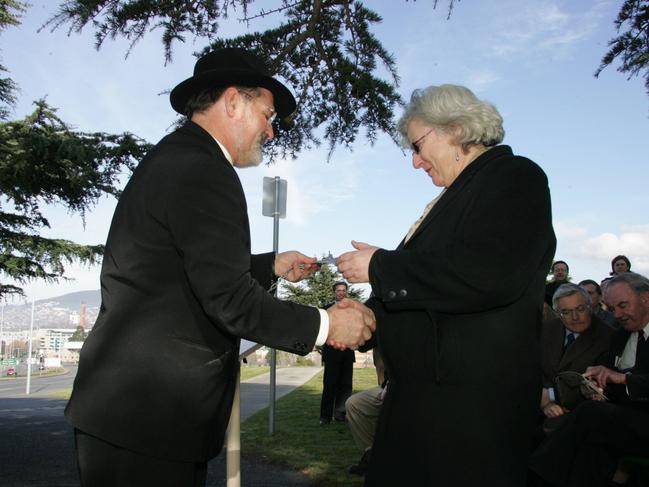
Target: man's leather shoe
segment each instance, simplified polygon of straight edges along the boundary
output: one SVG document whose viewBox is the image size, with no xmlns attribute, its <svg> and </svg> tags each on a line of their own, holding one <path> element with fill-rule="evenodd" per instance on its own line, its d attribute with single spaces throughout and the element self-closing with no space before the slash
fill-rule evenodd
<svg viewBox="0 0 649 487">
<path fill-rule="evenodd" d="M 368 470 L 371 456 L 371 448 L 367 448 L 361 457 L 358 463 L 351 465 L 348 469 L 348 473 L 356 475 L 364 476 Z"/>
</svg>

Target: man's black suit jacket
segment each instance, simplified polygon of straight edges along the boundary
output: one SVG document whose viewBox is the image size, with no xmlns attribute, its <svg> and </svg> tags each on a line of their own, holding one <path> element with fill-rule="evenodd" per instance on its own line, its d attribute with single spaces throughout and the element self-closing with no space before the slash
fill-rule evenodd
<svg viewBox="0 0 649 487">
<path fill-rule="evenodd" d="M 81 351 L 79 368 L 66 414 L 68 421 L 80 430 L 121 447 L 158 457 L 200 463 L 219 453 L 231 410 L 237 368 L 239 337 L 294 353 L 305 354 L 313 348 L 320 321 L 317 309 L 274 299 L 265 291 L 272 278 L 273 253 L 251 256 L 247 206 L 239 178 L 213 138 L 199 126 L 190 121 L 158 143 L 136 168 L 118 203 L 108 237 L 101 275 L 102 306 L 97 320 Z"/>
<path fill-rule="evenodd" d="M 622 370 L 618 367 L 620 357 L 621 357 L 631 333 L 622 328 L 616 331 L 613 341 L 608 361 L 608 367 L 614 370 L 618 370 L 624 372 L 629 372 L 626 385 L 619 385 L 609 384 L 605 392 L 610 399 L 617 403 L 629 403 L 637 407 L 649 410 L 649 364 L 640 367 L 636 364 L 630 371 Z"/>
</svg>

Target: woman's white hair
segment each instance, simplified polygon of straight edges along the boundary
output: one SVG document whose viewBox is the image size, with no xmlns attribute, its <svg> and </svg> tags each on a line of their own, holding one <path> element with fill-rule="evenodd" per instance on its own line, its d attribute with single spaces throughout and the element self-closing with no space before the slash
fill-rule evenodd
<svg viewBox="0 0 649 487">
<path fill-rule="evenodd" d="M 438 86 L 432 86 L 414 91 L 404 113 L 398 123 L 398 129 L 402 137 L 402 142 L 405 148 L 411 148 L 411 143 L 407 135 L 407 129 L 410 122 L 416 119 L 442 132 L 456 136 L 455 142 L 465 149 L 474 144 L 481 144 L 488 147 L 499 144 L 504 139 L 503 119 L 493 104 L 478 99 L 467 87 L 456 85 L 445 84 Z"/>
</svg>

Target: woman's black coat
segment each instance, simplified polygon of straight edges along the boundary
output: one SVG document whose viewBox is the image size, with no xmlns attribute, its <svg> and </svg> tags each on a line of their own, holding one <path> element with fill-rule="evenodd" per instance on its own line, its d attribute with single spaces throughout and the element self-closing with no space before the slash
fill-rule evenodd
<svg viewBox="0 0 649 487">
<path fill-rule="evenodd" d="M 374 297 L 367 302 L 377 315 L 377 335 L 391 379 L 380 417 L 366 486 L 523 486 L 541 394 L 541 380 L 538 335 L 541 322 L 544 285 L 556 245 L 551 219 L 550 195 L 545 174 L 533 161 L 513 155 L 509 146 L 497 146 L 478 157 L 457 178 L 433 208 L 411 239 L 393 251 L 378 250 L 371 259 L 369 273 Z"/>
</svg>

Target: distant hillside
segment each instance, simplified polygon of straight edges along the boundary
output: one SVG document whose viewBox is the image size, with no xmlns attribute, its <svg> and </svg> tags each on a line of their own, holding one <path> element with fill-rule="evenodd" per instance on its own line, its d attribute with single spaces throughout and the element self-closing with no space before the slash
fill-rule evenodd
<svg viewBox="0 0 649 487">
<path fill-rule="evenodd" d="M 72 309 L 78 311 L 80 307 L 81 303 L 85 303 L 87 307 L 99 307 L 101 302 L 100 290 L 89 290 L 66 294 L 58 297 L 36 301 L 36 304 L 47 302 L 56 302 L 61 307 Z"/>
<path fill-rule="evenodd" d="M 97 317 L 101 300 L 99 290 L 94 290 L 71 293 L 56 297 L 35 301 L 34 324 L 35 328 L 76 328 L 79 323 L 79 316 L 83 302 L 86 306 L 86 327 L 90 328 L 94 323 Z M 13 305 L 9 303 L 5 308 L 3 329 L 7 331 L 18 331 L 28 329 L 30 325 L 31 315 L 31 303 Z"/>
</svg>

